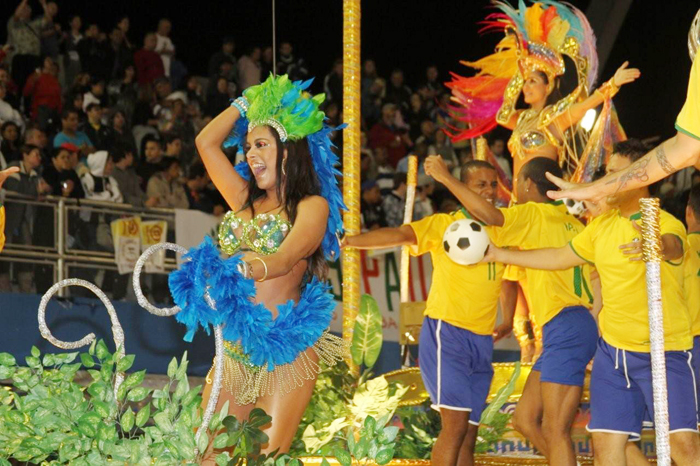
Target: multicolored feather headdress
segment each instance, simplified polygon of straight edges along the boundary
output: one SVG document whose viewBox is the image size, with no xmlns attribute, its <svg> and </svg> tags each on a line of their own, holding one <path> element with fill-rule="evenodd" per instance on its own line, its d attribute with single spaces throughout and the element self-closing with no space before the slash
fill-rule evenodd
<svg viewBox="0 0 700 466">
<path fill-rule="evenodd" d="M 334 260 L 338 258 L 340 253 L 336 234 L 341 234 L 343 230 L 341 211 L 346 209 L 335 177 L 343 175 L 335 168 L 339 161 L 337 155 L 332 151 L 333 145 L 329 137 L 332 131 L 342 129 L 344 125 L 334 128 L 330 127 L 324 123 L 325 115 L 318 107 L 326 99 L 324 94 L 313 96 L 306 91 L 314 79 L 303 81 L 290 81 L 287 75 L 277 76 L 271 75 L 264 83 L 246 89 L 243 93 L 249 106 L 244 117 L 238 119 L 231 134 L 224 143 L 224 147 L 238 146 L 240 153 L 244 149 L 246 134 L 256 126 L 264 125 L 269 126 L 277 132 L 282 142 L 307 139 L 314 167 L 321 189 L 321 194 L 329 203 L 329 213 L 327 229 L 322 244 L 323 250 L 327 259 Z M 249 181 L 251 175 L 250 166 L 245 162 L 241 162 L 234 167 L 242 177 Z"/>
<path fill-rule="evenodd" d="M 552 87 L 556 77 L 565 73 L 564 55 L 569 56 L 575 62 L 582 94 L 587 95 L 595 80 L 598 70 L 598 62 L 593 31 L 584 14 L 573 6 L 550 0 L 541 0 L 527 8 L 523 0 L 519 0 L 517 11 L 507 2 L 493 0 L 493 4 L 499 11 L 488 16 L 481 32 L 502 31 L 506 34 L 496 47 L 496 52 L 475 62 L 461 62 L 478 71 L 474 77 L 462 77 L 452 72 L 452 81 L 446 84 L 452 91 L 452 101 L 457 103 L 449 108 L 459 121 L 467 124 L 469 129 L 452 128 L 451 138 L 456 141 L 473 138 L 489 132 L 504 118 L 510 115 L 522 88 L 524 78 L 529 71 L 536 70 L 544 72 L 548 77 L 549 82 Z"/>
</svg>

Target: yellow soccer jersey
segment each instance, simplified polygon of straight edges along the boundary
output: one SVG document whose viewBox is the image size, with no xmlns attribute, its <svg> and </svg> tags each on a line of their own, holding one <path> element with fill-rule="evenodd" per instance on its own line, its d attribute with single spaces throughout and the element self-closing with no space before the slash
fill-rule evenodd
<svg viewBox="0 0 700 466">
<path fill-rule="evenodd" d="M 692 328 L 691 335 L 696 336 L 700 335 L 700 232 L 688 233 L 686 248 L 684 270 L 685 270 L 684 287 L 686 302 L 692 323 Z"/>
<path fill-rule="evenodd" d="M 0 252 L 3 250 L 5 242 L 5 236 L 4 232 L 5 228 L 5 209 L 3 205 L 0 205 Z"/>
<path fill-rule="evenodd" d="M 700 139 L 700 57 L 699 53 L 695 59 L 692 66 L 690 76 L 687 93 L 687 97 L 684 105 L 676 120 L 676 129 L 681 132 L 696 139 Z"/>
<path fill-rule="evenodd" d="M 569 214 L 563 202 L 559 202 L 537 203 L 531 202 L 500 209 L 504 216 L 504 226 L 495 229 L 498 240 L 504 246 L 518 247 L 522 250 L 528 250 L 546 248 L 556 248 L 564 246 L 577 234 L 585 228 L 578 219 Z M 591 308 L 593 298 L 590 286 L 590 267 L 585 265 L 562 271 L 548 271 L 524 268 L 526 278 L 524 290 L 530 306 L 530 313 L 534 315 L 535 322 L 542 327 L 559 313 L 563 308 L 578 305 Z"/>
<path fill-rule="evenodd" d="M 409 224 L 417 237 L 417 244 L 411 248 L 411 255 L 420 255 L 430 252 L 433 266 L 432 280 L 425 315 L 434 319 L 444 320 L 452 325 L 483 335 L 491 335 L 495 327 L 498 301 L 500 293 L 504 266 L 499 263 L 482 263 L 470 266 L 459 265 L 450 259 L 444 249 L 443 238 L 445 231 L 454 221 L 470 217 L 464 210 L 449 214 L 436 214 Z M 493 242 L 493 235 L 490 227 L 485 228 Z"/>
<path fill-rule="evenodd" d="M 645 263 L 639 261 L 630 261 L 618 247 L 640 238 L 640 234 L 633 226 L 631 220 L 640 220 L 640 214 L 633 215 L 629 219 L 621 216 L 618 209 L 612 209 L 592 221 L 585 230 L 571 241 L 571 247 L 582 259 L 595 264 L 601 281 L 603 305 L 599 318 L 600 331 L 605 341 L 614 347 L 630 351 L 650 352 L 650 345 Z M 667 351 L 689 350 L 692 346 L 690 317 L 685 301 L 683 286 L 684 269 L 682 259 L 676 263 L 664 262 L 661 266 L 661 283 L 664 318 L 665 347 Z M 686 244 L 686 234 L 683 223 L 661 209 L 660 214 L 660 234 L 675 234 Z"/>
</svg>

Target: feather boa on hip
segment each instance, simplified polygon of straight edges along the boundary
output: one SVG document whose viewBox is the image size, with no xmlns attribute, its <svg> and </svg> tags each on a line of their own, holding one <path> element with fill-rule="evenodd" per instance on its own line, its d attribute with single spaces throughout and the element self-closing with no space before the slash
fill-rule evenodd
<svg viewBox="0 0 700 466">
<path fill-rule="evenodd" d="M 223 335 L 225 340 L 237 345 L 245 357 L 246 364 L 272 372 L 277 367 L 291 364 L 307 349 L 332 336 L 326 333 L 330 323 L 335 306 L 333 295 L 329 292 L 330 286 L 314 277 L 305 287 L 298 302 L 289 301 L 278 306 L 279 316 L 273 320 L 271 312 L 262 305 L 254 302 L 255 292 L 254 281 L 243 277 L 238 268 L 241 258 L 240 253 L 224 260 L 211 239 L 207 237 L 198 247 L 193 248 L 184 256 L 186 260 L 179 269 L 169 275 L 169 285 L 174 301 L 181 309 L 175 318 L 187 327 L 186 341 L 190 341 L 200 326 L 209 334 L 210 326 L 224 324 Z M 207 294 L 215 306 L 207 304 Z"/>
</svg>

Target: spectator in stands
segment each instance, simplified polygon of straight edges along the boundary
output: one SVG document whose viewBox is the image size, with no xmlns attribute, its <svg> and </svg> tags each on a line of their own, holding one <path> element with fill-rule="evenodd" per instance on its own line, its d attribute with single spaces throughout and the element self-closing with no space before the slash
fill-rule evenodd
<svg viewBox="0 0 700 466">
<path fill-rule="evenodd" d="M 58 68 L 52 58 L 48 56 L 44 58 L 42 68 L 31 74 L 28 78 L 23 90 L 23 94 L 26 100 L 31 102 L 31 117 L 35 122 L 41 111 L 44 120 L 52 117 L 56 120 L 62 109 L 62 93 L 60 84 L 57 78 Z"/>
<path fill-rule="evenodd" d="M 334 62 L 331 72 L 325 76 L 323 85 L 326 96 L 326 100 L 329 101 L 342 102 L 343 94 L 343 62 L 342 58 L 338 58 Z"/>
<path fill-rule="evenodd" d="M 159 19 L 156 35 L 156 46 L 154 50 L 159 54 L 162 61 L 165 75 L 169 77 L 171 74 L 171 62 L 175 52 L 175 47 L 172 41 L 169 37 L 172 29 L 172 24 L 170 20 L 165 18 Z"/>
<path fill-rule="evenodd" d="M 105 91 L 105 80 L 100 77 L 96 77 L 91 79 L 88 92 L 83 95 L 83 103 L 82 107 L 83 111 L 87 112 L 87 106 L 93 103 L 97 103 L 101 106 L 104 107 L 108 105 L 108 98 Z"/>
<path fill-rule="evenodd" d="M 27 129 L 25 133 L 24 143 L 28 145 L 33 145 L 40 148 L 41 152 L 45 150 L 49 144 L 48 145 L 48 140 L 45 132 L 36 126 L 31 124 Z"/>
<path fill-rule="evenodd" d="M 20 129 L 24 128 L 24 120 L 22 116 L 17 109 L 13 108 L 12 105 L 5 100 L 7 93 L 6 89 L 6 85 L 2 82 L 0 82 L 0 124 L 8 122 L 11 122 L 18 126 Z"/>
<path fill-rule="evenodd" d="M 219 202 L 208 188 L 211 180 L 203 164 L 198 163 L 191 166 L 186 184 L 186 192 L 190 210 L 194 209 L 218 216 L 225 214 L 225 208 L 222 202 Z"/>
<path fill-rule="evenodd" d="M 58 13 L 58 5 L 54 2 L 48 2 L 45 16 L 49 20 L 44 22 L 44 24 L 41 30 L 41 55 L 50 57 L 57 62 L 60 51 L 59 48 L 63 40 L 63 35 L 61 31 L 61 26 L 57 23 L 55 19 Z"/>
<path fill-rule="evenodd" d="M 158 78 L 165 76 L 163 62 L 159 54 L 155 50 L 157 43 L 156 33 L 150 32 L 145 35 L 144 40 L 143 47 L 134 53 L 134 63 L 136 67 L 137 77 L 139 84 L 151 84 Z"/>
<path fill-rule="evenodd" d="M 51 154 L 51 165 L 46 166 L 43 171 L 42 177 L 51 188 L 51 193 L 56 196 L 61 196 L 79 199 L 85 196 L 80 179 L 72 166 L 71 159 L 75 153 L 77 158 L 78 148 L 72 144 L 66 143 L 60 147 L 54 148 Z"/>
<path fill-rule="evenodd" d="M 262 49 L 261 58 L 261 78 L 266 79 L 273 71 L 273 51 L 271 46 L 266 46 Z"/>
<path fill-rule="evenodd" d="M 457 157 L 456 152 L 442 129 L 439 128 L 434 131 L 433 140 L 435 142 L 428 147 L 428 155 L 441 155 L 450 170 L 460 165 Z"/>
<path fill-rule="evenodd" d="M 433 179 L 424 174 L 418 176 L 416 190 L 416 197 L 414 206 L 413 219 L 417 221 L 429 216 L 436 212 L 431 198 L 435 189 L 435 183 Z"/>
<path fill-rule="evenodd" d="M 505 153 L 506 144 L 503 139 L 497 137 L 493 137 L 490 142 L 489 147 L 501 169 L 504 171 L 508 179 L 512 181 L 512 170 L 511 165 L 509 159 Z"/>
<path fill-rule="evenodd" d="M 146 191 L 148 196 L 157 198 L 157 202 L 156 207 L 174 208 L 185 209 L 189 208 L 189 202 L 181 180 L 181 168 L 179 160 L 172 158 L 164 159 L 163 166 L 163 170 L 152 176 L 148 182 Z"/>
<path fill-rule="evenodd" d="M 394 188 L 389 195 L 385 197 L 382 204 L 385 214 L 386 222 L 388 227 L 398 227 L 403 224 L 405 203 L 405 199 L 407 190 L 406 177 L 406 173 L 396 173 L 394 177 Z"/>
<path fill-rule="evenodd" d="M 71 30 L 64 35 L 64 44 L 65 52 L 63 64 L 64 64 L 64 85 L 68 86 L 73 83 L 74 79 L 81 70 L 80 57 L 78 49 L 78 45 L 83 38 L 81 31 L 82 27 L 82 21 L 80 16 L 76 15 L 71 17 L 69 24 Z"/>
<path fill-rule="evenodd" d="M 136 81 L 136 71 L 133 63 L 129 63 L 121 72 L 118 78 L 113 80 L 109 83 L 107 92 L 109 99 L 109 106 L 118 108 L 124 112 L 125 116 L 133 114 L 136 104 L 138 96 L 138 85 Z"/>
<path fill-rule="evenodd" d="M 436 143 L 434 139 L 435 135 L 435 125 L 432 120 L 426 119 L 420 123 L 420 129 L 421 135 L 414 141 L 417 143 L 425 143 L 427 147 Z"/>
<path fill-rule="evenodd" d="M 428 111 L 434 107 L 437 97 L 443 90 L 443 86 L 439 81 L 439 73 L 436 65 L 429 65 L 426 69 L 425 81 L 419 87 L 418 91 L 426 105 Z"/>
<path fill-rule="evenodd" d="M 387 196 L 393 189 L 395 170 L 393 166 L 388 161 L 387 148 L 381 147 L 374 149 L 374 153 L 377 170 L 376 180 L 382 196 Z"/>
<path fill-rule="evenodd" d="M 241 92 L 248 88 L 261 82 L 261 67 L 260 63 L 262 51 L 259 46 L 250 46 L 242 57 L 237 61 L 237 67 L 240 90 Z"/>
<path fill-rule="evenodd" d="M 204 99 L 202 92 L 202 85 L 196 76 L 191 76 L 185 80 L 185 87 L 184 91 L 186 95 L 187 99 L 188 114 L 191 116 L 201 115 L 205 108 Z"/>
<path fill-rule="evenodd" d="M 75 109 L 68 108 L 63 111 L 61 120 L 62 130 L 54 137 L 53 146 L 58 147 L 67 142 L 79 147 L 81 155 L 85 157 L 95 151 L 94 145 L 92 142 L 84 132 L 78 130 L 78 113 Z"/>
<path fill-rule="evenodd" d="M 410 88 L 405 85 L 403 71 L 399 69 L 394 69 L 391 74 L 389 83 L 388 84 L 386 92 L 386 100 L 397 105 L 402 112 L 408 111 L 410 104 L 410 100 L 412 93 Z"/>
<path fill-rule="evenodd" d="M 40 1 L 44 11 L 44 16 L 31 20 L 32 10 L 27 0 L 22 0 L 7 23 L 7 42 L 12 48 L 13 53 L 12 62 L 12 77 L 17 86 L 22 89 L 28 76 L 41 65 L 40 54 L 41 50 L 40 35 L 44 25 L 51 21 L 45 0 Z"/>
<path fill-rule="evenodd" d="M 133 154 L 137 154 L 136 146 L 133 135 L 128 126 L 125 113 L 122 110 L 118 109 L 113 111 L 110 117 L 110 125 L 114 133 L 115 146 L 120 146 L 131 152 Z"/>
<path fill-rule="evenodd" d="M 20 97 L 18 88 L 12 79 L 8 70 L 6 66 L 0 66 L 0 83 L 4 85 L 6 94 L 4 100 L 12 106 L 16 110 L 20 110 Z"/>
<path fill-rule="evenodd" d="M 2 137 L 2 141 L 0 144 L 0 152 L 4 157 L 6 163 L 17 161 L 21 159 L 20 143 L 19 139 L 20 133 L 20 129 L 18 125 L 12 121 L 6 121 L 0 128 L 0 134 Z"/>
<path fill-rule="evenodd" d="M 361 144 L 360 149 L 361 157 L 362 176 L 361 180 L 365 180 L 372 179 L 376 180 L 377 174 L 377 164 L 375 159 L 374 152 L 368 146 L 368 140 L 366 132 L 362 130 L 361 135 Z M 366 158 L 368 162 L 362 162 Z M 366 163 L 368 165 L 366 167 L 362 164 Z"/>
<path fill-rule="evenodd" d="M 171 157 L 180 160 L 181 155 L 182 151 L 182 141 L 180 136 L 174 133 L 168 133 L 164 136 L 165 148 L 165 152 L 164 157 L 166 158 Z"/>
<path fill-rule="evenodd" d="M 210 92 L 208 93 L 207 102 L 205 110 L 205 115 L 213 117 L 217 115 L 227 108 L 230 104 L 231 96 L 229 92 L 228 82 L 225 77 L 218 77 L 214 82 L 210 84 Z"/>
<path fill-rule="evenodd" d="M 375 180 L 367 180 L 362 183 L 361 188 L 361 210 L 362 226 L 364 230 L 373 230 L 378 228 L 387 227 L 386 215 L 382 206 L 382 199 L 379 187 Z"/>
<path fill-rule="evenodd" d="M 157 203 L 156 197 L 147 197 L 141 186 L 141 182 L 133 167 L 134 159 L 134 154 L 130 149 L 123 146 L 117 145 L 113 151 L 114 169 L 111 176 L 116 180 L 125 202 L 126 203 L 136 207 L 154 207 Z"/>
<path fill-rule="evenodd" d="M 90 171 L 81 177 L 81 181 L 85 192 L 86 199 L 123 203 L 123 197 L 119 188 L 118 182 L 111 176 L 114 168 L 114 163 L 109 153 L 103 150 L 92 153 L 87 158 L 87 166 Z"/>
<path fill-rule="evenodd" d="M 87 106 L 87 112 L 88 121 L 84 128 L 84 132 L 92 143 L 96 150 L 103 150 L 108 151 L 112 149 L 116 140 L 114 130 L 110 127 L 102 123 L 103 110 L 99 103 L 92 103 Z"/>
<path fill-rule="evenodd" d="M 425 104 L 419 93 L 412 93 L 410 100 L 410 107 L 407 111 L 405 120 L 409 127 L 409 136 L 414 142 L 421 134 L 420 126 L 421 122 L 430 118 L 429 113 L 426 108 Z"/>
<path fill-rule="evenodd" d="M 110 79 L 121 76 L 128 65 L 133 63 L 133 54 L 129 48 L 124 43 L 124 38 L 122 30 L 115 26 L 110 33 L 109 39 L 108 56 L 108 61 L 113 64 L 110 76 Z"/>
<path fill-rule="evenodd" d="M 235 50 L 235 42 L 234 38 L 230 36 L 227 36 L 223 38 L 221 49 L 212 55 L 208 63 L 208 76 L 212 77 L 219 75 L 222 62 L 227 62 L 231 64 L 231 76 L 226 76 L 228 80 L 237 81 L 237 75 L 236 59 L 234 54 Z"/>
<path fill-rule="evenodd" d="M 162 147 L 160 142 L 154 135 L 148 135 L 143 139 L 142 162 L 137 169 L 138 174 L 142 180 L 142 187 L 146 187 L 150 178 L 155 174 L 163 170 L 163 160 Z"/>
<path fill-rule="evenodd" d="M 309 71 L 305 60 L 294 56 L 292 43 L 288 41 L 283 41 L 280 45 L 280 53 L 277 65 L 278 70 L 276 74 L 280 75 L 287 74 L 291 80 L 306 80 L 309 76 Z"/>
<path fill-rule="evenodd" d="M 128 34 L 130 27 L 130 20 L 128 16 L 122 16 L 117 23 L 116 27 L 120 29 L 122 32 L 124 40 L 124 44 L 126 45 L 129 50 L 133 51 L 134 46 L 130 40 Z"/>
<path fill-rule="evenodd" d="M 426 143 L 422 141 L 418 141 L 414 146 L 411 155 L 415 155 L 418 160 L 418 174 L 421 175 L 425 174 L 423 163 L 427 157 L 428 153 L 428 147 Z M 408 166 L 409 154 L 400 160 L 397 165 L 396 172 L 406 174 L 408 171 Z"/>
<path fill-rule="evenodd" d="M 412 144 L 406 132 L 398 129 L 395 124 L 397 108 L 395 104 L 391 103 L 385 103 L 382 108 L 382 120 L 374 125 L 370 131 L 369 136 L 369 146 L 374 150 L 380 147 L 386 149 L 389 163 L 395 167 L 399 160 L 405 156 L 407 152 L 407 148 Z"/>
<path fill-rule="evenodd" d="M 77 45 L 78 51 L 80 56 L 81 68 L 83 72 L 87 72 L 91 78 L 98 78 L 106 81 L 110 79 L 113 66 L 109 61 L 108 57 L 109 53 L 109 45 L 105 33 L 101 32 L 97 24 L 92 23 L 88 26 L 85 32 L 84 37 Z"/>
</svg>

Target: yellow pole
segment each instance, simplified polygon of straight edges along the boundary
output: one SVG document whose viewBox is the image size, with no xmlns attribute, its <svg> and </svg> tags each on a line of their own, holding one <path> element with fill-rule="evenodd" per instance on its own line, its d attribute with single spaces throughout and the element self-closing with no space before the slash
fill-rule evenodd
<svg viewBox="0 0 700 466">
<path fill-rule="evenodd" d="M 417 181 L 417 169 L 418 161 L 417 156 L 411 155 L 408 161 L 407 188 L 404 217 L 404 224 L 411 223 L 413 216 L 413 212 L 415 201 L 415 196 Z M 400 281 L 400 302 L 405 303 L 409 302 L 409 280 L 410 258 L 408 246 L 403 246 L 401 252 Z"/>
<path fill-rule="evenodd" d="M 360 233 L 360 99 L 361 92 L 360 85 L 361 78 L 360 73 L 360 0 L 343 0 L 343 117 L 348 126 L 343 132 L 343 197 L 348 210 L 344 215 L 344 227 L 346 235 L 355 235 Z M 345 248 L 342 255 L 343 289 L 343 339 L 351 344 L 360 298 L 360 258 L 359 251 Z M 352 362 L 352 358 L 349 354 L 346 360 L 352 374 L 359 376 L 359 367 Z"/>
</svg>

